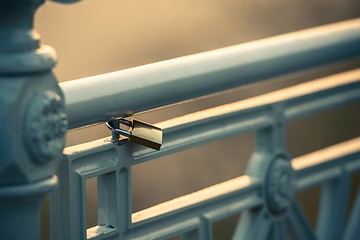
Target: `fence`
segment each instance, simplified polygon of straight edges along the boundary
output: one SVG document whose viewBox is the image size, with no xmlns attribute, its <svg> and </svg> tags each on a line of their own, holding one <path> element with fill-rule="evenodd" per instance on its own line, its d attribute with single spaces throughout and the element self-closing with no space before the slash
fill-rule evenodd
<svg viewBox="0 0 360 240">
<path fill-rule="evenodd" d="M 348 216 L 350 177 L 360 170 L 360 139 L 356 138 L 294 159 L 289 156 L 285 148 L 284 125 L 287 121 L 360 100 L 360 69 L 355 69 L 237 102 L 175 118 L 155 124 L 163 129 L 163 144 L 159 152 L 136 144 L 113 144 L 110 137 L 64 149 L 64 137 L 66 130 L 107 121 L 114 117 L 125 117 L 250 83 L 263 81 L 272 77 L 360 56 L 360 19 L 352 20 L 177 59 L 73 81 L 58 85 L 51 71 L 55 61 L 54 51 L 49 47 L 40 45 L 38 36 L 32 28 L 32 16 L 40 1 L 18 1 L 0 3 L 0 158 L 0 213 L 1 239 L 39 239 L 39 205 L 45 194 L 51 191 L 51 239 L 166 239 L 179 236 L 183 239 L 212 239 L 212 223 L 242 212 L 233 239 L 355 239 L 360 233 L 360 196 L 359 189 L 353 208 Z M 256 133 L 256 148 L 250 160 L 246 175 L 219 184 L 134 213 L 131 206 L 131 170 L 133 166 L 167 155 L 213 141 L 251 131 Z M 316 231 L 312 230 L 295 196 L 294 192 L 321 185 L 321 201 Z M 86 230 L 85 180 L 97 177 L 98 193 L 98 225 Z"/>
</svg>

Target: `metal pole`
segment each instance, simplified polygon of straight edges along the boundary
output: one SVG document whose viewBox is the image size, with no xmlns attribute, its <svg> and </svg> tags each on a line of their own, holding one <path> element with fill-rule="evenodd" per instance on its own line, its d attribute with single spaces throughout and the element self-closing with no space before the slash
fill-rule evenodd
<svg viewBox="0 0 360 240">
<path fill-rule="evenodd" d="M 277 76 L 326 64 L 360 55 L 360 19 L 347 21 L 274 37 L 262 40 L 180 58 L 115 72 L 67 82 L 60 84 L 64 92 L 66 101 L 66 111 L 68 115 L 70 128 L 74 128 L 106 121 L 111 117 L 126 116 L 191 99 L 235 87 L 268 79 Z"/>
<path fill-rule="evenodd" d="M 64 146 L 67 123 L 64 111 L 63 95 L 54 76 L 51 71 L 55 63 L 55 55 L 52 48 L 40 44 L 39 36 L 33 28 L 33 19 L 36 9 L 45 1 L 41 0 L 13 0 L 9 1 L 0 1 L 0 239 L 23 240 L 40 240 L 40 206 L 44 196 L 56 186 L 58 178 L 54 175 L 61 159 Z"/>
</svg>

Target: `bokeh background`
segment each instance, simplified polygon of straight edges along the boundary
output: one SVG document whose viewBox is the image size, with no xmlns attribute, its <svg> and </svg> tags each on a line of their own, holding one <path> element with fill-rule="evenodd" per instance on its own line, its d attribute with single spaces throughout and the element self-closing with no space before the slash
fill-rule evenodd
<svg viewBox="0 0 360 240">
<path fill-rule="evenodd" d="M 41 34 L 43 43 L 53 46 L 57 50 L 59 62 L 54 71 L 61 82 L 183 56 L 219 48 L 320 25 L 360 17 L 360 0 L 221 0 L 153 0 L 149 1 L 95 0 L 85 0 L 75 4 L 66 5 L 48 1 L 39 11 L 36 17 L 36 28 Z M 254 134 L 248 134 L 211 143 L 134 167 L 132 180 L 133 192 L 133 212 L 137 211 L 159 203 L 241 175 L 245 172 L 247 162 L 254 148 Z M 360 104 L 353 104 L 287 123 L 287 146 L 291 156 L 295 157 L 360 135 Z M 140 115 L 139 118 L 153 123 L 184 114 L 261 94 L 270 91 L 360 66 L 359 58 L 349 61 L 293 74 L 270 80 L 265 83 L 238 88 L 220 95 L 214 96 L 158 111 Z M 102 124 L 89 128 L 69 132 L 67 140 L 68 146 L 108 136 L 109 132 Z M 312 224 L 315 225 L 319 193 L 317 188 L 298 195 Z M 88 182 L 87 193 L 88 227 L 96 225 L 96 178 Z M 238 216 L 214 224 L 215 239 L 229 239 Z M 43 239 L 49 239 L 48 199 L 43 206 Z M 355 176 L 353 182 L 354 188 L 358 183 L 359 177 Z"/>
</svg>

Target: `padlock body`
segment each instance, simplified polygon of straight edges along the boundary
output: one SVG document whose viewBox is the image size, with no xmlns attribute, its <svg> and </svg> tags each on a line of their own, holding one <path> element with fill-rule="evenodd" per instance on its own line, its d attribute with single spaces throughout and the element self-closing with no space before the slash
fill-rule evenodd
<svg viewBox="0 0 360 240">
<path fill-rule="evenodd" d="M 144 122 L 134 119 L 132 121 L 132 129 L 131 134 L 129 138 L 132 142 L 143 145 L 147 147 L 149 147 L 153 149 L 160 150 L 160 149 L 162 142 L 162 129 Z"/>
</svg>

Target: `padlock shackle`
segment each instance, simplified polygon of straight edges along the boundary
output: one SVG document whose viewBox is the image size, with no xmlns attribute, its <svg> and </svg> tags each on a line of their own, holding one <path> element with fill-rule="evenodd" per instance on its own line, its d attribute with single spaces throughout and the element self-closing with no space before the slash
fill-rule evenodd
<svg viewBox="0 0 360 240">
<path fill-rule="evenodd" d="M 114 131 L 121 135 L 125 136 L 126 137 L 130 137 L 131 135 L 132 134 L 128 131 L 118 128 L 119 129 L 114 129 Z"/>
<path fill-rule="evenodd" d="M 121 124 L 123 124 L 127 126 L 132 127 L 133 124 L 132 121 L 126 120 L 128 119 L 120 118 L 115 120 L 115 121 L 119 122 Z"/>
<path fill-rule="evenodd" d="M 118 120 L 113 120 L 106 122 L 106 126 L 111 130 L 114 131 L 119 134 L 126 137 L 130 137 L 131 133 L 130 131 L 127 131 L 120 128 L 120 126 L 118 126 L 118 127 L 114 125 L 116 122 L 116 125 L 118 125 L 117 123 L 122 123 L 127 126 L 131 127 L 131 122 L 123 119 L 116 119 Z M 130 125 L 130 126 L 128 125 L 129 123 Z M 125 121 L 122 121 L 123 120 Z"/>
</svg>

